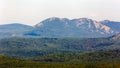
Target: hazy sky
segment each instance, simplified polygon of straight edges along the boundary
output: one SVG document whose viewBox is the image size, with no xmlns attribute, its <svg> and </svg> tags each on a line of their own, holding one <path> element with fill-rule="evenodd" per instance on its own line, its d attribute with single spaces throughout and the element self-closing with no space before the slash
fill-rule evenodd
<svg viewBox="0 0 120 68">
<path fill-rule="evenodd" d="M 108 19 L 109 20 L 120 21 L 120 0 L 0 0 L 0 24 L 13 23 L 21 23 L 30 25 L 34 25 L 47 18 L 52 17 L 69 18 L 69 19 L 76 18 L 80 18 L 84 17 L 89 18 L 100 21 L 100 20 L 104 20 Z"/>
</svg>

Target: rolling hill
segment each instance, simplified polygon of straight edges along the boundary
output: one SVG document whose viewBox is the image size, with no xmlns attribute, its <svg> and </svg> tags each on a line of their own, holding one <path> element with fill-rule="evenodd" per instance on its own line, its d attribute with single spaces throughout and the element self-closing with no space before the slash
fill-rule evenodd
<svg viewBox="0 0 120 68">
<path fill-rule="evenodd" d="M 31 57 L 42 56 L 47 54 L 64 53 L 69 53 L 84 52 L 82 53 L 89 52 L 103 51 L 108 50 L 119 50 L 120 48 L 120 40 L 119 36 L 120 34 L 118 34 L 116 35 L 111 37 L 105 38 L 9 38 L 1 39 L 0 42 L 0 54 L 1 54 L 14 57 L 23 58 L 27 58 Z M 117 39 L 114 39 L 115 38 Z"/>
<path fill-rule="evenodd" d="M 24 32 L 29 31 L 33 29 L 33 27 L 31 26 L 21 24 L 15 23 L 11 24 L 0 25 L 0 38 L 4 38 L 13 37 L 19 36 L 19 37 L 23 35 L 23 33 L 26 33 Z"/>
</svg>

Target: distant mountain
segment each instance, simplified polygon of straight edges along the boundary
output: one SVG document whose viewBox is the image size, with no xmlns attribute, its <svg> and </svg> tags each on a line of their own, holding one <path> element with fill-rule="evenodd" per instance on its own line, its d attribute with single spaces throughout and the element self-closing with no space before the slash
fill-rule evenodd
<svg viewBox="0 0 120 68">
<path fill-rule="evenodd" d="M 120 33 L 120 22 L 108 21 L 110 20 L 98 21 L 100 22 L 90 19 L 86 18 L 70 19 L 72 20 L 65 18 L 52 17 L 44 20 L 32 27 L 32 26 L 25 25 L 16 23 L 3 25 L 0 25 L 0 38 L 11 37 L 37 37 L 37 38 L 41 37 L 54 38 L 60 38 L 71 37 L 88 38 L 93 38 L 104 37 L 108 37 L 114 35 L 118 33 Z"/>
<path fill-rule="evenodd" d="M 117 34 L 113 36 L 112 35 L 112 40 L 118 40 L 116 41 L 120 40 L 120 33 L 118 34 Z"/>
<path fill-rule="evenodd" d="M 10 37 L 19 36 L 23 35 L 24 32 L 34 29 L 32 28 L 34 27 L 30 26 L 16 23 L 12 23 L 14 24 L 10 24 L 0 25 L 0 38 Z"/>
<path fill-rule="evenodd" d="M 119 33 L 120 31 L 120 22 L 113 21 L 106 20 L 99 22 L 111 28 L 114 32 Z"/>
<path fill-rule="evenodd" d="M 88 37 L 86 38 L 91 37 L 107 37 L 115 34 L 120 32 L 120 22 L 114 22 L 116 23 L 109 21 L 104 21 L 98 22 L 94 20 L 85 18 L 74 19 L 70 20 L 66 18 L 62 18 L 52 17 L 53 18 L 49 18 L 39 23 L 35 26 L 35 29 L 25 34 L 25 35 L 32 36 L 47 37 L 51 37 L 51 38 L 55 37 L 59 38 L 60 37 Z M 118 25 L 117 26 L 117 27 L 114 26 Z"/>
</svg>

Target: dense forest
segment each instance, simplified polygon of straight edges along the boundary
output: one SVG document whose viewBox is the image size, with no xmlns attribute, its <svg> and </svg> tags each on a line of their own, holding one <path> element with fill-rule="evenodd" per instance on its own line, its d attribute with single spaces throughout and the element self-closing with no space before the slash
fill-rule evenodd
<svg viewBox="0 0 120 68">
<path fill-rule="evenodd" d="M 120 49 L 119 43 L 120 45 L 120 39 L 115 40 L 110 37 L 111 38 L 9 38 L 1 39 L 0 42 L 0 54 L 3 54 L 11 57 L 18 58 L 29 58 L 38 56 L 42 56 L 47 54 L 64 53 L 75 53 L 80 52 L 84 53 L 91 52 L 101 51 L 108 50 L 113 50 Z"/>
<path fill-rule="evenodd" d="M 73 53 L 73 54 L 71 53 L 67 54 L 69 53 L 63 54 L 50 54 L 48 55 L 35 58 L 27 59 L 16 59 L 8 57 L 2 56 L 1 54 L 0 59 L 0 68 L 120 68 L 120 50 L 111 50 L 109 51 L 96 52 L 92 53 Z"/>
</svg>

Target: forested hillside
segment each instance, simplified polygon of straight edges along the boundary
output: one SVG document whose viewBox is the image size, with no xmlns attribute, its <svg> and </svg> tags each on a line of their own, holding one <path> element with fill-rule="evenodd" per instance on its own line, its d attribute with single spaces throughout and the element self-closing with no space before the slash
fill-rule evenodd
<svg viewBox="0 0 120 68">
<path fill-rule="evenodd" d="M 120 49 L 120 40 L 119 38 L 113 39 L 118 36 L 112 36 L 114 37 L 104 38 L 11 38 L 1 39 L 0 42 L 0 53 L 5 55 L 20 58 L 26 58 L 40 56 L 48 54 L 61 53 L 69 53 L 84 52 L 82 53 L 89 52 L 93 52 L 100 51 L 109 50 L 113 50 Z"/>
<path fill-rule="evenodd" d="M 93 53 L 84 53 L 66 54 L 68 53 L 64 54 L 53 54 L 40 57 L 29 59 L 24 60 L 22 59 L 16 59 L 8 57 L 2 56 L 0 56 L 0 68 L 120 68 L 120 51 L 118 50 L 114 50 L 110 51 L 97 52 Z"/>
</svg>

